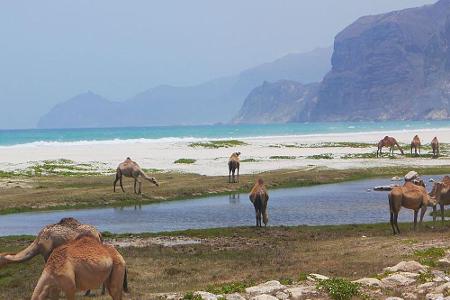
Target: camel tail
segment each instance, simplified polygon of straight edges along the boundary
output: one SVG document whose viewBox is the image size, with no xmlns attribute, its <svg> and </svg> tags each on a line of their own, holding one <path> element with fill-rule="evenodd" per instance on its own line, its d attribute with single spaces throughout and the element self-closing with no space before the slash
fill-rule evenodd
<svg viewBox="0 0 450 300">
<path fill-rule="evenodd" d="M 19 252 L 15 254 L 0 254 L 0 267 L 9 263 L 19 263 L 27 261 L 39 254 L 39 249 L 37 240 L 34 240 L 28 247 Z"/>
<path fill-rule="evenodd" d="M 128 285 L 127 272 L 127 268 L 125 268 L 124 278 L 123 285 L 123 290 L 125 293 L 129 293 Z"/>
<path fill-rule="evenodd" d="M 403 149 L 401 147 L 398 143 L 399 142 L 395 142 L 401 153 L 403 156 L 404 152 Z"/>
</svg>

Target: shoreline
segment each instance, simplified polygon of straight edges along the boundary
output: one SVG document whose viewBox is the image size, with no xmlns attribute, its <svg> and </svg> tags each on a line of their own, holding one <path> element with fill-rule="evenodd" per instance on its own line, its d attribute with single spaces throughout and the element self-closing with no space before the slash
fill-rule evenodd
<svg viewBox="0 0 450 300">
<path fill-rule="evenodd" d="M 218 139 L 201 139 L 198 147 L 199 139 L 163 141 L 125 140 L 117 143 L 110 141 L 82 144 L 56 143 L 28 146 L 23 145 L 0 147 L 0 172 L 25 172 L 48 162 L 55 162 L 63 171 L 65 167 L 57 162 L 65 159 L 71 163 L 71 171 L 75 176 L 77 171 L 82 173 L 84 169 L 102 174 L 112 174 L 120 162 L 129 156 L 143 168 L 158 171 L 181 172 L 212 176 L 227 175 L 227 164 L 230 154 L 237 151 L 241 152 L 241 174 L 252 174 L 288 168 L 301 168 L 313 166 L 337 169 L 350 169 L 385 166 L 427 166 L 450 165 L 450 128 L 350 133 L 337 133 L 244 138 L 223 141 L 230 142 L 229 144 L 216 146 L 207 143 Z M 376 144 L 384 135 L 394 136 L 409 155 L 409 142 L 417 132 L 422 140 L 422 157 L 399 156 L 396 148 L 394 157 L 384 156 L 375 160 Z M 429 142 L 436 134 L 441 144 L 441 158 L 431 159 Z M 175 163 L 180 160 L 189 163 Z M 384 149 L 384 154 L 388 153 L 388 149 Z"/>
</svg>

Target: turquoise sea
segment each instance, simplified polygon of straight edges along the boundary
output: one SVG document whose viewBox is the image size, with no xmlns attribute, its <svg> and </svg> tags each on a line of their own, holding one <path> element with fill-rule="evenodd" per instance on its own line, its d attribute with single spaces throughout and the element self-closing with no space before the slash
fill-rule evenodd
<svg viewBox="0 0 450 300">
<path fill-rule="evenodd" d="M 313 123 L 299 123 L 256 125 L 210 125 L 188 126 L 163 126 L 123 128 L 99 128 L 77 129 L 37 129 L 15 130 L 0 130 L 0 146 L 8 146 L 24 144 L 33 145 L 56 143 L 91 143 L 108 141 L 139 140 L 180 139 L 222 139 L 267 136 L 300 135 L 329 134 L 386 131 L 398 130 L 433 129 L 450 128 L 450 121 L 387 121 L 383 122 L 335 122 Z"/>
</svg>

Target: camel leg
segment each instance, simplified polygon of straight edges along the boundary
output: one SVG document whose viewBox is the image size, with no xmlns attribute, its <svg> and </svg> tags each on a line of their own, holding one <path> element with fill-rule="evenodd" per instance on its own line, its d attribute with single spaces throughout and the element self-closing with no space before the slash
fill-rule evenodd
<svg viewBox="0 0 450 300">
<path fill-rule="evenodd" d="M 444 221 L 444 205 L 442 204 L 440 204 L 441 218 L 443 224 Z"/>
<path fill-rule="evenodd" d="M 397 234 L 400 234 L 400 231 L 398 225 L 398 213 L 397 211 L 394 215 L 394 223 L 397 230 Z"/>
<path fill-rule="evenodd" d="M 120 186 L 123 192 L 125 192 L 125 191 L 123 187 L 122 176 L 120 176 L 119 180 Z"/>
<path fill-rule="evenodd" d="M 239 167 L 238 166 L 237 171 L 237 182 L 240 182 Z"/>
<path fill-rule="evenodd" d="M 437 209 L 435 204 L 433 207 L 433 214 L 432 212 L 433 218 L 433 224 L 434 224 L 436 220 L 436 217 Z"/>
<path fill-rule="evenodd" d="M 390 222 L 393 232 L 394 236 L 396 233 L 394 225 L 394 214 L 391 210 L 390 215 Z"/>
<path fill-rule="evenodd" d="M 137 178 L 134 178 L 134 192 L 136 195 L 136 188 L 137 182 Z"/>
<path fill-rule="evenodd" d="M 34 290 L 32 295 L 31 300 L 40 300 L 47 299 L 47 297 L 50 291 L 50 285 L 51 279 L 49 274 L 44 270 L 38 281 L 38 282 Z"/>
<path fill-rule="evenodd" d="M 425 215 L 427 208 L 426 204 L 425 206 L 424 204 L 421 208 L 420 218 L 419 223 L 422 224 L 424 215 Z"/>
<path fill-rule="evenodd" d="M 122 295 L 124 282 L 125 271 L 125 267 L 126 266 L 117 264 L 118 265 L 114 265 L 113 269 L 109 278 L 106 283 L 106 287 L 109 293 L 113 300 L 120 300 L 122 299 Z"/>
<path fill-rule="evenodd" d="M 138 180 L 138 188 L 139 186 L 138 194 L 141 194 L 142 192 L 141 193 L 142 181 L 140 180 Z"/>
<path fill-rule="evenodd" d="M 231 183 L 231 169 L 229 169 L 229 183 Z"/>
<path fill-rule="evenodd" d="M 417 220 L 418 210 L 414 210 L 414 231 L 416 231 Z"/>
<path fill-rule="evenodd" d="M 113 187 L 113 191 L 116 192 L 116 184 L 119 179 L 117 174 L 116 176 L 116 179 L 114 180 Z"/>
</svg>

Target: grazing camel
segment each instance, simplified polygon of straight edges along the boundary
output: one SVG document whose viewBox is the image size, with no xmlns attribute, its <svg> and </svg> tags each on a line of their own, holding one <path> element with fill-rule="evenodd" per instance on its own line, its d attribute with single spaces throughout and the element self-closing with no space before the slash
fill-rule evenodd
<svg viewBox="0 0 450 300">
<path fill-rule="evenodd" d="M 104 283 L 109 293 L 113 300 L 122 300 L 123 289 L 127 289 L 125 261 L 118 251 L 112 246 L 103 244 L 92 236 L 82 235 L 76 239 L 55 249 L 50 256 L 39 279 L 32 296 L 31 300 L 40 300 L 47 299 L 48 296 L 57 298 L 62 290 L 68 300 L 75 300 L 75 294 L 77 290 L 86 290 L 95 288 Z"/>
<path fill-rule="evenodd" d="M 382 148 L 385 147 L 389 147 L 391 155 L 393 155 L 394 151 L 394 146 L 396 145 L 399 149 L 402 155 L 404 154 L 403 150 L 402 149 L 394 137 L 385 136 L 382 140 L 380 140 L 377 146 L 378 147 L 377 152 L 377 157 L 382 154 Z"/>
<path fill-rule="evenodd" d="M 239 157 L 241 153 L 239 152 L 234 152 L 230 157 L 228 162 L 229 172 L 229 183 L 232 183 L 239 182 L 239 173 L 240 163 L 240 159 Z M 235 173 L 237 170 L 237 182 L 235 179 Z"/>
<path fill-rule="evenodd" d="M 431 145 L 433 153 L 433 157 L 438 157 L 439 155 L 439 142 L 437 138 L 438 137 L 434 137 L 431 142 Z"/>
<path fill-rule="evenodd" d="M 390 210 L 390 223 L 393 230 L 393 234 L 400 233 L 397 220 L 399 212 L 402 206 L 406 208 L 414 210 L 414 230 L 416 230 L 417 221 L 417 217 L 419 209 L 421 210 L 420 219 L 420 223 L 422 223 L 423 218 L 428 206 L 435 206 L 434 202 L 427 193 L 425 187 L 417 185 L 411 182 L 407 182 L 402 186 L 394 187 L 388 195 Z"/>
<path fill-rule="evenodd" d="M 35 240 L 25 249 L 15 254 L 9 253 L 0 253 L 0 267 L 10 263 L 18 263 L 27 261 L 37 255 L 42 255 L 45 261 L 47 261 L 50 255 L 55 248 L 75 239 L 79 236 L 89 234 L 99 241 L 103 240 L 101 234 L 95 227 L 86 224 L 82 224 L 74 218 L 63 218 L 58 223 L 45 226 L 39 233 Z"/>
<path fill-rule="evenodd" d="M 440 205 L 441 217 L 443 223 L 444 221 L 444 206 L 450 204 L 450 177 L 445 175 L 441 182 L 434 182 L 433 185 L 432 191 L 430 192 L 430 196 L 435 199 L 436 203 Z M 433 221 L 435 221 L 436 217 L 436 207 L 438 205 L 433 206 Z"/>
<path fill-rule="evenodd" d="M 269 199 L 269 196 L 265 187 L 263 179 L 260 178 L 256 183 L 252 189 L 249 196 L 250 200 L 253 204 L 255 209 L 256 217 L 256 227 L 262 227 L 261 221 L 261 217 L 265 226 L 267 226 L 268 222 L 267 204 Z"/>
<path fill-rule="evenodd" d="M 116 171 L 116 178 L 113 185 L 114 187 L 114 193 L 116 189 L 116 184 L 118 180 L 122 191 L 125 192 L 122 182 L 122 176 L 134 178 L 134 193 L 141 194 L 141 187 L 142 183 L 139 177 L 142 177 L 147 180 L 151 182 L 157 186 L 159 186 L 159 184 L 155 178 L 147 176 L 141 169 L 137 163 L 131 160 L 128 156 L 125 161 L 119 164 Z M 138 191 L 137 193 L 136 188 L 137 182 L 139 185 Z"/>
<path fill-rule="evenodd" d="M 420 139 L 418 135 L 415 135 L 411 143 L 411 150 L 410 152 L 412 156 L 413 147 L 416 155 L 420 154 L 420 149 L 421 143 Z"/>
</svg>

